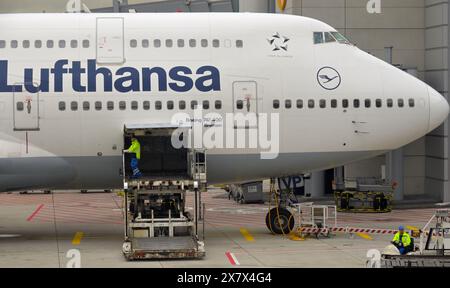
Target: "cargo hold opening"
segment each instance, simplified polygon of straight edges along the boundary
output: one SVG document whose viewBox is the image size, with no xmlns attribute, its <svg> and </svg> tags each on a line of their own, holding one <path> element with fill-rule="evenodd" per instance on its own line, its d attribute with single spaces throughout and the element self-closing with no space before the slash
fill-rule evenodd
<svg viewBox="0 0 450 288">
<path fill-rule="evenodd" d="M 130 124 L 124 126 L 124 150 L 130 147 L 132 138 L 137 138 L 141 146 L 141 158 L 139 161 L 139 168 L 142 174 L 142 179 L 152 179 L 156 178 L 163 179 L 168 177 L 172 178 L 187 179 L 189 176 L 189 153 L 188 149 L 184 147 L 179 149 L 173 147 L 172 142 L 172 134 L 177 133 L 178 140 L 183 141 L 184 137 L 188 137 L 190 126 L 180 126 L 168 124 L 147 124 L 143 125 L 139 124 Z M 130 162 L 133 155 L 129 153 L 125 153 L 124 157 L 125 175 L 128 180 L 132 174 Z"/>
</svg>

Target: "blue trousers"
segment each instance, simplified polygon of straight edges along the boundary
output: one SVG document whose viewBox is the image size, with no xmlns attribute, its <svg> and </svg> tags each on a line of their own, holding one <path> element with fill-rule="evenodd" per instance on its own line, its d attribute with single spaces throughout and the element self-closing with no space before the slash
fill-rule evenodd
<svg viewBox="0 0 450 288">
<path fill-rule="evenodd" d="M 140 171 L 138 166 L 139 162 L 140 161 L 136 158 L 132 158 L 130 164 L 133 174 L 132 178 L 138 178 L 142 177 L 142 173 Z"/>
</svg>

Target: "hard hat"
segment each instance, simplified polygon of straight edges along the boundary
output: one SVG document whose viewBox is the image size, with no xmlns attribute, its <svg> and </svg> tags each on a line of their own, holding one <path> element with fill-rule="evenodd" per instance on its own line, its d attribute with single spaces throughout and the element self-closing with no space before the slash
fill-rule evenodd
<svg viewBox="0 0 450 288">
<path fill-rule="evenodd" d="M 400 226 L 398 230 L 400 231 L 404 231 L 405 230 L 403 226 Z"/>
</svg>

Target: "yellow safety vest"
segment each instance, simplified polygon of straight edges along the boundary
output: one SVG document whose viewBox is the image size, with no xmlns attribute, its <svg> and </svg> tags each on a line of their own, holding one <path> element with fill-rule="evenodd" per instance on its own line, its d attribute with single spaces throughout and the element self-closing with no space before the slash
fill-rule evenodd
<svg viewBox="0 0 450 288">
<path fill-rule="evenodd" d="M 136 141 L 132 141 L 132 144 L 128 150 L 129 152 L 137 154 L 136 155 L 136 157 L 138 160 L 141 159 L 141 147 L 139 142 L 135 140 Z"/>
<path fill-rule="evenodd" d="M 403 247 L 406 247 L 410 245 L 411 243 L 411 238 L 409 234 L 407 233 L 403 233 L 400 240 L 400 232 L 398 232 L 394 237 L 393 242 L 398 243 L 403 243 Z"/>
</svg>

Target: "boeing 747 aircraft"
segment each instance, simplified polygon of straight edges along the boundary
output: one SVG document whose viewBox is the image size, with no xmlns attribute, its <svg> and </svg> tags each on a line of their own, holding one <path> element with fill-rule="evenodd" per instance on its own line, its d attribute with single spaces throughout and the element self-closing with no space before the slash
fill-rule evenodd
<svg viewBox="0 0 450 288">
<path fill-rule="evenodd" d="M 177 113 L 186 113 L 195 121 L 194 108 L 201 107 L 203 114 L 214 113 L 224 123 L 226 114 L 279 115 L 277 129 L 279 136 L 276 152 L 272 147 L 244 148 L 226 144 L 207 151 L 208 183 L 235 183 L 298 174 L 335 167 L 381 154 L 408 144 L 432 131 L 445 121 L 449 113 L 449 105 L 442 96 L 428 85 L 391 65 L 360 50 L 329 25 L 313 19 L 295 16 L 264 14 L 175 14 L 0 14 L 0 192 L 24 189 L 102 189 L 123 187 L 121 174 L 124 124 L 169 123 Z M 272 157 L 261 157 L 265 151 L 276 155 Z M 269 138 L 275 139 L 273 130 Z"/>
</svg>

